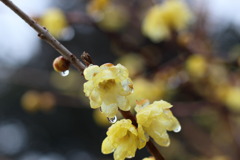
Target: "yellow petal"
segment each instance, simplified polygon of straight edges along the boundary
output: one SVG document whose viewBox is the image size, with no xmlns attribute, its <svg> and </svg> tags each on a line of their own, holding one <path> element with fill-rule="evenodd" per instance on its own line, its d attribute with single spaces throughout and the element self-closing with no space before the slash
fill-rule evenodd
<svg viewBox="0 0 240 160">
<path fill-rule="evenodd" d="M 144 109 L 139 112 L 138 113 L 136 116 L 138 124 L 140 124 L 144 126 L 145 127 L 146 127 L 150 126 L 151 122 L 149 119 L 149 118 L 151 111 L 152 110 Z"/>
<path fill-rule="evenodd" d="M 95 91 L 97 90 L 95 88 L 91 93 L 90 98 L 89 96 L 90 100 L 90 104 L 91 108 L 94 108 L 95 109 L 100 107 L 101 105 L 101 101 L 102 103 L 100 96 L 99 97 L 99 92 Z"/>
<path fill-rule="evenodd" d="M 108 136 L 107 139 L 106 137 L 102 143 L 102 145 L 101 149 L 103 154 L 107 154 L 112 153 L 115 149 L 109 140 Z"/>
<path fill-rule="evenodd" d="M 138 132 L 138 136 L 139 140 L 138 145 L 138 149 L 142 149 L 146 144 L 149 139 L 149 136 L 145 135 L 143 128 L 141 125 L 138 125 L 138 130 L 137 128 Z"/>
<path fill-rule="evenodd" d="M 100 72 L 100 70 L 99 66 L 95 65 L 91 65 L 85 69 L 83 73 L 86 80 L 89 80 L 93 78 L 96 74 Z"/>
<path fill-rule="evenodd" d="M 124 160 L 126 158 L 131 158 L 135 156 L 136 148 L 137 150 L 136 143 L 136 137 L 133 136 L 135 135 L 129 135 L 122 139 L 120 144 L 119 145 L 116 149 L 114 153 L 114 160 Z"/>
<path fill-rule="evenodd" d="M 113 103 L 114 104 L 108 104 L 108 105 L 104 103 L 102 103 L 101 108 L 102 112 L 108 117 L 110 118 L 114 117 L 117 113 L 118 109 L 117 104 Z"/>
<path fill-rule="evenodd" d="M 118 106 L 120 109 L 126 111 L 130 110 L 131 107 L 128 103 L 128 101 L 125 96 L 117 96 L 117 100 Z"/>
</svg>

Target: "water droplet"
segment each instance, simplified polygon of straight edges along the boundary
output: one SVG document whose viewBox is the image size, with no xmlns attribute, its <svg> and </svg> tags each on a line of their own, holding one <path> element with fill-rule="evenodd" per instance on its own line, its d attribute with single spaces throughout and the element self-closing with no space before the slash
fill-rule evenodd
<svg viewBox="0 0 240 160">
<path fill-rule="evenodd" d="M 62 74 L 60 75 L 64 77 L 69 75 L 69 70 L 65 70 L 67 71 L 64 71 L 59 74 Z"/>
<path fill-rule="evenodd" d="M 181 126 L 179 124 L 173 131 L 176 133 L 181 131 Z"/>
<path fill-rule="evenodd" d="M 115 116 L 111 118 L 106 118 L 110 121 L 109 122 L 113 124 L 117 122 L 117 117 Z"/>
</svg>

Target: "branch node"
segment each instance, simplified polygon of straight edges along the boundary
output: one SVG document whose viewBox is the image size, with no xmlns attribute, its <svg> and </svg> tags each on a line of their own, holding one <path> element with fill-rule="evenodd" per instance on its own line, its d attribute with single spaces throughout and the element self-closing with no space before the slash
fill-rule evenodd
<svg viewBox="0 0 240 160">
<path fill-rule="evenodd" d="M 43 39 L 47 38 L 43 35 L 45 34 L 39 33 L 38 33 L 38 37 L 42 39 Z"/>
<path fill-rule="evenodd" d="M 81 56 L 81 58 L 87 67 L 88 66 L 91 64 L 93 64 L 93 62 L 91 58 L 90 54 L 84 51 Z"/>
</svg>

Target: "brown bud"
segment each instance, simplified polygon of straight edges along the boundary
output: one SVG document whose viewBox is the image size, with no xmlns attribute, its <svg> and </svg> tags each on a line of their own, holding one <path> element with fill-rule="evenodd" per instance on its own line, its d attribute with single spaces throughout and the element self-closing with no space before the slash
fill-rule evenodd
<svg viewBox="0 0 240 160">
<path fill-rule="evenodd" d="M 69 69 L 70 64 L 71 63 L 62 56 L 60 56 L 56 58 L 55 59 L 53 62 L 53 67 L 55 71 L 59 72 L 63 72 Z"/>
<path fill-rule="evenodd" d="M 81 58 L 87 67 L 88 66 L 91 64 L 93 64 L 91 57 L 89 54 L 90 53 L 84 52 L 83 52 L 81 56 Z"/>
</svg>

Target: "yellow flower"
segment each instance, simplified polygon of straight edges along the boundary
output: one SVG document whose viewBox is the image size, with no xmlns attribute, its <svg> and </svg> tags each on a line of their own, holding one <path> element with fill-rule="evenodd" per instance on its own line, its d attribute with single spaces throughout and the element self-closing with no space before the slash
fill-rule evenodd
<svg viewBox="0 0 240 160">
<path fill-rule="evenodd" d="M 107 136 L 104 140 L 102 144 L 102 153 L 107 154 L 114 152 L 114 160 L 123 160 L 126 158 L 131 158 L 135 156 L 135 153 L 137 148 L 139 149 L 143 148 L 148 140 L 148 137 L 145 136 L 142 127 L 138 128 L 138 129 L 133 125 L 132 124 L 131 120 L 123 119 L 122 119 L 111 126 L 107 132 Z"/>
<path fill-rule="evenodd" d="M 104 10 L 109 3 L 109 0 L 92 0 L 88 5 L 87 9 L 88 13 L 92 14 L 96 14 L 101 11 Z"/>
<path fill-rule="evenodd" d="M 109 5 L 101 12 L 102 16 L 98 21 L 98 24 L 100 28 L 106 31 L 112 32 L 116 32 L 119 31 L 126 26 L 128 20 L 128 16 L 127 13 L 123 7 L 116 5 Z"/>
<path fill-rule="evenodd" d="M 144 160 L 155 160 L 155 158 L 153 157 L 148 157 L 146 158 L 142 159 Z"/>
<path fill-rule="evenodd" d="M 40 94 L 38 92 L 34 91 L 28 91 L 22 96 L 21 100 L 21 104 L 24 109 L 29 112 L 35 112 L 39 109 L 40 99 Z"/>
<path fill-rule="evenodd" d="M 47 28 L 47 29 L 54 37 L 59 38 L 63 35 L 63 30 L 68 26 L 66 18 L 64 14 L 60 9 L 56 8 L 52 8 L 52 9 L 47 10 L 43 16 L 42 16 L 40 20 L 40 24 Z"/>
<path fill-rule="evenodd" d="M 128 54 L 121 55 L 117 60 L 117 62 L 121 63 L 123 65 L 128 69 L 130 77 L 133 77 L 140 73 L 144 71 L 145 60 L 144 59 L 141 55 L 133 53 L 126 53 Z"/>
<path fill-rule="evenodd" d="M 28 111 L 29 112 L 35 112 L 40 110 L 45 111 L 49 111 L 54 108 L 56 102 L 55 97 L 52 93 L 48 92 L 38 93 L 40 92 L 30 90 L 25 93 L 24 94 L 21 99 L 21 104 L 24 110 Z"/>
<path fill-rule="evenodd" d="M 136 104 L 136 100 L 148 99 L 151 103 L 152 102 L 161 98 L 162 98 L 163 95 L 165 91 L 165 87 L 163 82 L 162 84 L 162 81 L 157 81 L 149 80 L 143 77 L 138 77 L 133 80 L 134 86 L 134 90 L 133 94 L 131 94 L 128 98 L 131 106 L 135 106 Z"/>
<path fill-rule="evenodd" d="M 169 146 L 170 142 L 169 135 L 168 137 L 167 131 L 171 131 L 178 132 L 182 129 L 178 121 L 173 115 L 169 108 L 173 107 L 172 106 L 171 104 L 162 100 L 153 102 L 151 105 L 148 100 L 143 100 L 139 102 L 138 102 L 136 107 L 135 109 L 137 113 L 136 118 L 137 118 L 137 122 L 139 126 L 143 126 L 144 131 L 155 140 L 156 143 L 162 146 Z"/>
<path fill-rule="evenodd" d="M 228 88 L 225 90 L 226 95 L 224 96 L 226 96 L 224 100 L 225 100 L 225 103 L 229 108 L 230 109 L 233 111 L 235 111 L 239 112 L 240 110 L 240 87 L 237 87 L 233 86 Z"/>
<path fill-rule="evenodd" d="M 206 72 L 207 68 L 207 62 L 205 58 L 203 56 L 199 55 L 193 55 L 189 57 L 186 63 L 186 68 L 190 75 L 197 78 L 202 78 Z"/>
<path fill-rule="evenodd" d="M 191 18 L 191 14 L 187 6 L 180 0 L 168 0 L 163 3 L 164 4 L 159 4 L 152 7 L 147 13 L 143 21 L 142 28 L 143 34 L 148 37 L 154 42 L 159 42 L 166 39 L 169 39 L 171 35 L 171 30 L 175 30 L 178 31 L 182 30 L 186 27 L 189 22 Z"/>
<path fill-rule="evenodd" d="M 101 111 L 108 117 L 114 117 L 118 111 L 118 107 L 122 110 L 126 111 L 130 110 L 130 106 L 128 101 L 126 97 L 127 96 L 131 94 L 133 90 L 133 85 L 131 80 L 128 76 L 128 71 L 125 67 L 120 64 L 119 64 L 115 66 L 112 64 L 108 63 L 100 66 L 100 67 L 96 65 L 91 65 L 87 68 L 84 71 L 84 75 L 86 80 L 88 80 L 84 85 L 84 92 L 87 97 L 89 97 L 90 101 L 91 108 L 95 109 L 101 107 Z"/>
</svg>

